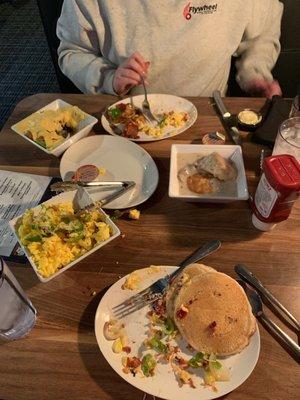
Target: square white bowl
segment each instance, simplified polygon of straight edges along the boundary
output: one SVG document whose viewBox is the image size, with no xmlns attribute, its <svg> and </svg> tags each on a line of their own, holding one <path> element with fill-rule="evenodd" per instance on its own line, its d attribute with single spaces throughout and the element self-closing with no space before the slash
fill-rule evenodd
<svg viewBox="0 0 300 400">
<path fill-rule="evenodd" d="M 181 144 L 174 144 L 171 149 L 170 173 L 169 180 L 169 196 L 187 201 L 198 202 L 222 203 L 240 200 L 247 200 L 249 196 L 248 191 L 244 165 L 243 160 L 241 147 L 236 145 L 201 145 L 191 144 L 187 145 Z M 237 185 L 237 196 L 227 196 L 222 193 L 222 191 L 213 195 L 212 194 L 202 195 L 197 194 L 185 195 L 180 194 L 179 189 L 178 171 L 177 158 L 178 154 L 199 153 L 199 156 L 207 155 L 217 151 L 222 157 L 232 160 L 231 161 L 235 164 L 238 174 L 236 181 Z"/>
<path fill-rule="evenodd" d="M 34 270 L 40 281 L 44 283 L 49 281 L 61 274 L 65 271 L 85 258 L 110 242 L 120 235 L 120 230 L 106 214 L 102 209 L 101 212 L 105 218 L 105 222 L 109 225 L 112 231 L 111 237 L 107 240 L 99 243 L 90 250 L 85 253 L 84 254 L 62 268 L 49 277 L 45 278 L 40 274 L 36 265 L 34 261 L 26 247 L 21 244 L 16 228 L 17 221 L 22 217 L 22 215 L 15 218 L 9 222 L 10 227 L 19 241 L 20 245 L 27 257 L 31 265 Z M 77 192 L 75 191 L 68 192 L 62 193 L 46 201 L 42 204 L 56 204 L 68 202 L 73 201 Z M 41 204 L 36 207 L 32 208 L 37 211 L 41 206 Z"/>
<path fill-rule="evenodd" d="M 98 119 L 84 112 L 85 116 L 86 116 L 84 120 L 80 121 L 78 125 L 77 132 L 73 134 L 70 138 L 63 141 L 62 143 L 51 150 L 49 150 L 41 146 L 29 138 L 20 131 L 17 125 L 24 120 L 22 120 L 17 123 L 11 127 L 12 130 L 48 154 L 58 157 L 68 148 L 74 143 L 87 136 L 92 129 L 94 125 L 98 122 Z M 61 108 L 66 107 L 71 105 L 63 100 L 57 99 L 29 116 L 48 110 L 53 110 L 55 111 Z"/>
</svg>

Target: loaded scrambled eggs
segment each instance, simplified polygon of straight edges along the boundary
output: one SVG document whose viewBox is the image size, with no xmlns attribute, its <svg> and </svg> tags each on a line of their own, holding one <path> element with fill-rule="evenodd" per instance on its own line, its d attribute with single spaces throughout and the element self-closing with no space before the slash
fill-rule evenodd
<svg viewBox="0 0 300 400">
<path fill-rule="evenodd" d="M 49 277 L 75 259 L 94 247 L 98 243 L 107 240 L 111 235 L 111 230 L 108 224 L 104 222 L 104 217 L 99 210 L 83 211 L 77 215 L 74 211 L 72 203 L 42 205 L 38 211 L 34 210 L 27 210 L 21 219 L 18 228 L 18 234 L 22 243 L 29 251 L 37 267 L 40 274 L 44 277 Z"/>
<path fill-rule="evenodd" d="M 76 131 L 79 123 L 86 118 L 85 113 L 75 106 L 70 106 L 54 110 L 47 110 L 33 114 L 17 124 L 16 128 L 23 134 L 41 146 L 47 149 L 53 149 L 64 141 L 69 134 L 74 134 Z"/>
<path fill-rule="evenodd" d="M 106 116 L 111 123 L 123 125 L 122 136 L 135 139 L 139 139 L 139 133 L 144 133 L 153 137 L 159 137 L 166 133 L 169 128 L 179 128 L 185 125 L 189 118 L 189 114 L 185 112 L 175 111 L 164 112 L 162 115 L 162 121 L 158 124 L 150 124 L 146 119 L 141 110 L 131 104 L 120 103 L 115 106 L 108 109 Z"/>
</svg>

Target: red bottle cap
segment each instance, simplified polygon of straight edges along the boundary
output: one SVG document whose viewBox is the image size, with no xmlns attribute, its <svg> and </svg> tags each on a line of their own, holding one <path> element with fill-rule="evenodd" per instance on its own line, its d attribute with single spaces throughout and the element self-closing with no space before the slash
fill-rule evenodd
<svg viewBox="0 0 300 400">
<path fill-rule="evenodd" d="M 270 181 L 275 190 L 281 191 L 300 192 L 300 165 L 294 156 L 285 154 L 283 155 L 272 156 L 265 159 L 263 168 Z"/>
</svg>

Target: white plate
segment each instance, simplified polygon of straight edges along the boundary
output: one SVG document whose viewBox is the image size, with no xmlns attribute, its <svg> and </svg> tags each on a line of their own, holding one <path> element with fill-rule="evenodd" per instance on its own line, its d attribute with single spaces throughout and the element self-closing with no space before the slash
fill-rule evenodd
<svg viewBox="0 0 300 400">
<path fill-rule="evenodd" d="M 247 200 L 249 196 L 248 191 L 247 182 L 243 160 L 242 151 L 241 147 L 236 145 L 202 145 L 190 144 L 188 145 L 174 144 L 171 149 L 170 173 L 169 180 L 169 197 L 176 198 L 187 201 L 199 202 L 222 203 L 241 200 Z M 216 152 L 223 157 L 231 160 L 235 164 L 238 174 L 236 181 L 236 194 L 228 194 L 222 191 L 214 194 L 204 194 L 200 195 L 189 191 L 188 195 L 180 193 L 178 174 L 179 168 L 177 160 L 178 154 L 187 155 L 192 153 L 196 153 L 200 156 L 211 154 L 211 153 Z"/>
<path fill-rule="evenodd" d="M 189 118 L 185 125 L 180 128 L 169 127 L 161 137 L 150 136 L 142 132 L 139 134 L 140 138 L 138 139 L 128 139 L 130 140 L 138 142 L 155 141 L 169 138 L 177 135 L 189 129 L 195 122 L 197 118 L 197 110 L 193 103 L 183 98 L 166 94 L 149 94 L 148 98 L 153 114 L 159 114 L 170 111 L 183 111 L 188 113 Z M 121 103 L 131 103 L 142 109 L 142 103 L 144 99 L 144 95 L 138 95 L 136 96 L 127 98 L 117 102 L 109 107 L 113 107 Z M 113 135 L 118 136 L 111 128 L 109 122 L 103 114 L 101 120 L 102 125 L 107 132 Z"/>
<path fill-rule="evenodd" d="M 9 222 L 10 227 L 14 233 L 18 240 L 20 245 L 29 261 L 36 274 L 41 282 L 45 283 L 51 280 L 64 272 L 68 269 L 82 260 L 102 247 L 120 235 L 120 230 L 106 214 L 102 211 L 105 218 L 105 222 L 109 225 L 112 231 L 111 237 L 107 240 L 99 243 L 90 250 L 85 253 L 84 254 L 62 268 L 48 278 L 43 277 L 39 272 L 37 267 L 34 261 L 26 247 L 21 244 L 20 239 L 16 230 L 16 225 L 17 221 L 22 217 L 20 215 Z M 57 204 L 61 203 L 70 202 L 75 198 L 76 191 L 62 193 L 46 201 L 42 204 Z M 41 206 L 41 204 L 35 207 L 33 208 L 38 210 Z"/>
<path fill-rule="evenodd" d="M 18 128 L 18 124 L 23 121 L 23 120 L 12 126 L 11 129 L 27 140 L 32 144 L 36 146 L 48 154 L 51 154 L 58 157 L 68 148 L 74 143 L 83 138 L 87 136 L 94 126 L 98 121 L 96 118 L 86 113 L 85 114 L 86 116 L 84 120 L 80 121 L 78 125 L 77 132 L 68 139 L 64 140 L 62 143 L 51 150 L 45 148 L 41 146 L 37 143 L 29 138 L 21 132 Z M 32 115 L 48 110 L 53 110 L 55 111 L 63 107 L 71 106 L 70 104 L 63 101 L 64 100 L 57 99 L 46 106 L 42 108 Z"/>
<path fill-rule="evenodd" d="M 98 178 L 104 181 L 134 181 L 136 185 L 134 189 L 123 195 L 105 206 L 106 209 L 119 209 L 133 207 L 144 202 L 152 195 L 156 188 L 158 183 L 158 170 L 151 156 L 141 147 L 123 138 L 117 137 L 113 137 L 106 135 L 100 136 L 92 136 L 84 139 L 74 145 L 66 151 L 61 160 L 60 167 L 60 173 L 63 180 L 70 180 L 77 169 L 81 166 L 90 164 L 106 168 L 106 174 Z M 96 189 L 89 189 L 89 193 L 94 200 L 98 200 L 112 192 L 100 192 Z"/>
<path fill-rule="evenodd" d="M 112 350 L 112 341 L 107 341 L 103 335 L 103 329 L 105 322 L 109 320 L 111 316 L 111 309 L 132 295 L 147 287 L 156 280 L 174 271 L 175 267 L 168 266 L 160 268 L 159 272 L 148 274 L 145 270 L 145 276 L 142 287 L 134 291 L 122 290 L 121 287 L 127 277 L 124 277 L 111 286 L 100 301 L 95 318 L 95 333 L 100 350 L 112 368 L 125 380 L 132 385 L 145 392 L 154 396 L 165 399 L 170 400 L 178 399 L 183 400 L 202 400 L 215 399 L 228 393 L 240 386 L 249 376 L 253 370 L 258 360 L 260 349 L 260 335 L 257 327 L 256 333 L 252 337 L 248 346 L 240 354 L 225 358 L 221 361 L 231 370 L 231 379 L 227 382 L 217 382 L 218 392 L 214 392 L 209 388 L 205 388 L 201 386 L 202 380 L 200 377 L 193 378 L 196 388 L 194 389 L 185 384 L 180 388 L 169 366 L 170 365 L 158 365 L 155 376 L 148 378 L 134 377 L 130 374 L 126 374 L 122 371 L 121 354 L 114 354 Z M 129 345 L 132 350 L 130 355 L 133 356 L 137 354 L 139 346 L 146 337 L 145 334 L 149 321 L 146 316 L 147 307 L 124 318 L 126 332 L 130 341 Z M 183 355 L 190 359 L 191 355 L 186 348 L 186 344 L 182 346 Z"/>
</svg>

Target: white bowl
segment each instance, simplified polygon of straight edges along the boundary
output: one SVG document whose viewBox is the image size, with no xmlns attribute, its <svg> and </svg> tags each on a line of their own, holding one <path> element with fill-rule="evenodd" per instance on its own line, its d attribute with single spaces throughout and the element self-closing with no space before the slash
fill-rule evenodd
<svg viewBox="0 0 300 400">
<path fill-rule="evenodd" d="M 241 147 L 236 145 L 197 145 L 193 144 L 187 145 L 178 144 L 172 145 L 171 154 L 171 159 L 169 183 L 169 197 L 176 198 L 188 201 L 199 202 L 222 203 L 240 200 L 247 200 L 249 196 L 248 192 L 247 183 L 244 166 Z M 200 195 L 195 193 L 190 192 L 190 194 L 181 194 L 180 191 L 178 176 L 178 167 L 177 158 L 178 154 L 182 154 L 199 153 L 199 156 L 207 155 L 212 153 L 216 152 L 225 158 L 229 158 L 235 164 L 238 174 L 236 181 L 237 186 L 236 195 L 228 195 L 221 190 L 220 192 L 213 194 L 204 194 Z"/>
<path fill-rule="evenodd" d="M 90 250 L 85 253 L 84 254 L 65 266 L 49 277 L 46 278 L 41 275 L 40 274 L 36 265 L 34 261 L 26 247 L 21 244 L 16 228 L 17 221 L 22 217 L 20 215 L 9 222 L 10 227 L 19 241 L 20 245 L 27 257 L 36 274 L 41 282 L 47 282 L 51 280 L 82 260 L 102 247 L 120 235 L 120 230 L 105 213 L 102 209 L 101 211 L 105 218 L 105 222 L 111 227 L 112 233 L 111 237 L 107 240 L 99 243 Z M 55 204 L 69 202 L 73 200 L 77 191 L 68 192 L 62 193 L 41 204 Z M 38 209 L 42 206 L 39 205 L 33 209 Z"/>
<path fill-rule="evenodd" d="M 11 129 L 36 146 L 48 154 L 53 155 L 57 157 L 59 156 L 68 148 L 74 143 L 87 136 L 94 126 L 99 120 L 85 112 L 86 118 L 79 122 L 77 132 L 67 139 L 53 149 L 49 150 L 41 146 L 37 143 L 32 140 L 25 135 L 19 130 L 17 125 L 24 120 L 20 121 L 16 124 L 11 127 Z M 70 104 L 63 101 L 64 100 L 57 99 L 34 113 L 32 115 L 48 110 L 57 110 L 63 107 L 71 106 Z"/>
</svg>

